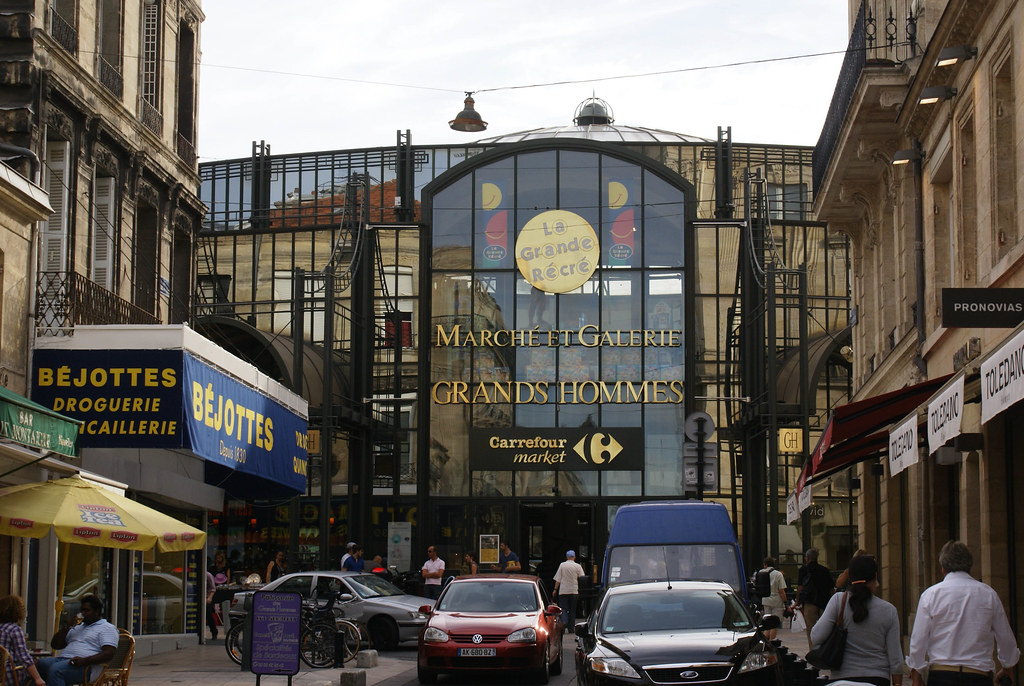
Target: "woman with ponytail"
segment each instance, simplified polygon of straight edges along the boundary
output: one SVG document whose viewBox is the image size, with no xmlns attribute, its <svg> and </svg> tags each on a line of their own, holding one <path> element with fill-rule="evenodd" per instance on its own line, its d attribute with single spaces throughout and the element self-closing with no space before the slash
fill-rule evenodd
<svg viewBox="0 0 1024 686">
<path fill-rule="evenodd" d="M 821 617 L 811 630 L 810 640 L 817 647 L 831 634 L 843 604 L 848 605 L 842 613 L 842 624 L 848 631 L 846 647 L 841 668 L 831 670 L 830 683 L 841 680 L 860 682 L 881 686 L 902 686 L 903 662 L 898 614 L 894 605 L 876 596 L 878 587 L 877 564 L 873 556 L 863 555 L 852 558 L 848 569 L 850 588 L 847 592 L 833 594 Z"/>
</svg>

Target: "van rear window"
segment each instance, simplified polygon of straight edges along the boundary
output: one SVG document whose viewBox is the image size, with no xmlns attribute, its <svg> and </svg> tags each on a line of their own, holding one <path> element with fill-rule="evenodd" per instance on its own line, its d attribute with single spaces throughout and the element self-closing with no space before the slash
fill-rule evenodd
<svg viewBox="0 0 1024 686">
<path fill-rule="evenodd" d="M 737 566 L 737 556 L 734 548 L 727 544 L 680 544 L 674 545 L 620 546 L 612 548 L 609 558 L 608 585 L 637 581 L 662 580 L 703 580 L 722 581 L 728 584 L 738 592 L 742 591 L 742 575 Z"/>
</svg>

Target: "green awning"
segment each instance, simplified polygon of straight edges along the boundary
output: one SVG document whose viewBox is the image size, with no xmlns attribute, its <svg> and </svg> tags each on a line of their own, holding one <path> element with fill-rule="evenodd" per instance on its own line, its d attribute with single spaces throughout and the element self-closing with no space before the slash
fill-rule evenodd
<svg viewBox="0 0 1024 686">
<path fill-rule="evenodd" d="M 81 423 L 77 420 L 66 417 L 0 386 L 0 440 L 9 440 L 29 448 L 48 451 L 76 458 L 78 454 L 78 439 Z"/>
</svg>

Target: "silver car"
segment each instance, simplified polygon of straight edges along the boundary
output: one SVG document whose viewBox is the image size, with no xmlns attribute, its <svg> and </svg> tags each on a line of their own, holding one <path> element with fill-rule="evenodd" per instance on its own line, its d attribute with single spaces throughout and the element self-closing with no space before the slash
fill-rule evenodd
<svg viewBox="0 0 1024 686">
<path fill-rule="evenodd" d="M 395 648 L 401 641 L 416 641 L 429 616 L 418 609 L 424 605 L 432 605 L 434 601 L 423 597 L 406 594 L 388 581 L 371 573 L 336 571 L 312 571 L 288 574 L 262 586 L 263 591 L 297 592 L 305 599 L 315 598 L 322 604 L 326 604 L 328 596 L 334 592 L 340 592 L 334 608 L 346 617 L 357 620 L 367 627 L 375 648 L 386 650 Z M 253 590 L 237 592 L 232 601 L 229 615 L 233 624 L 243 619 L 251 607 Z"/>
</svg>

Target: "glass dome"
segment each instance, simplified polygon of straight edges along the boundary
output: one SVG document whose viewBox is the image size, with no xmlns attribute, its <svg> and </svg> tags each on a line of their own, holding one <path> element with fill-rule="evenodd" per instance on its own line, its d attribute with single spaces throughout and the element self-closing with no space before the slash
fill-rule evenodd
<svg viewBox="0 0 1024 686">
<path fill-rule="evenodd" d="M 672 132 L 659 129 L 619 125 L 615 125 L 613 112 L 608 103 L 598 97 L 591 97 L 581 103 L 576 109 L 572 125 L 541 128 L 505 134 L 478 140 L 476 144 L 486 145 L 555 138 L 576 138 L 600 141 L 634 143 L 712 143 L 713 139 Z"/>
</svg>

